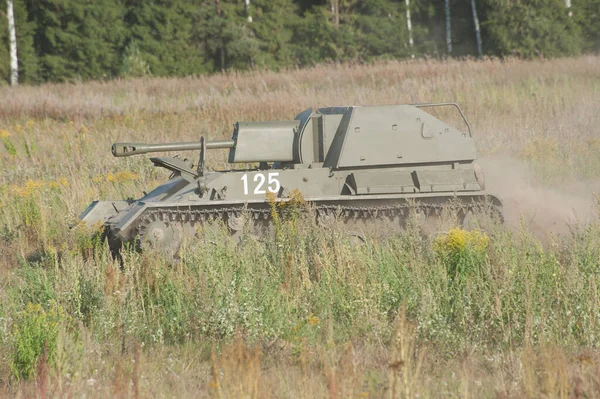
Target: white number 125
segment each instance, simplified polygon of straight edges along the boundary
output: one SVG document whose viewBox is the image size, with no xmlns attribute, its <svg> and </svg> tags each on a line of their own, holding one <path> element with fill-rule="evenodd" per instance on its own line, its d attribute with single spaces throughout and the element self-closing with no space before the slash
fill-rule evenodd
<svg viewBox="0 0 600 399">
<path fill-rule="evenodd" d="M 276 178 L 280 174 L 277 172 L 267 173 L 268 179 L 267 191 L 274 193 L 278 193 L 281 187 L 279 180 Z M 263 187 L 267 179 L 264 174 L 258 173 L 254 175 L 253 181 L 257 183 L 254 189 L 253 193 L 257 195 L 266 194 L 266 191 Z M 241 178 L 244 184 L 244 195 L 249 195 L 248 174 L 244 174 Z"/>
</svg>

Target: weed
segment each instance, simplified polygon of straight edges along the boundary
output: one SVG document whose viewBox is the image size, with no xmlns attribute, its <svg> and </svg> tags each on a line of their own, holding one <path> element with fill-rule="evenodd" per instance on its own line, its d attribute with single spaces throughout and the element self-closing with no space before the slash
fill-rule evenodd
<svg viewBox="0 0 600 399">
<path fill-rule="evenodd" d="M 62 311 L 55 303 L 51 304 L 50 308 L 47 312 L 39 305 L 29 303 L 24 310 L 17 314 L 12 327 L 10 335 L 10 339 L 12 348 L 12 356 L 10 364 L 11 371 L 16 380 L 27 379 L 35 374 L 38 363 L 42 358 L 45 363 L 52 364 L 54 361 L 59 324 L 63 316 Z"/>
<path fill-rule="evenodd" d="M 449 278 L 458 284 L 462 283 L 471 275 L 478 272 L 479 266 L 481 263 L 486 261 L 486 252 L 489 242 L 489 238 L 487 234 L 479 231 L 468 231 L 458 228 L 452 228 L 446 233 L 438 236 L 435 240 L 433 245 L 435 253 L 447 267 Z"/>
</svg>

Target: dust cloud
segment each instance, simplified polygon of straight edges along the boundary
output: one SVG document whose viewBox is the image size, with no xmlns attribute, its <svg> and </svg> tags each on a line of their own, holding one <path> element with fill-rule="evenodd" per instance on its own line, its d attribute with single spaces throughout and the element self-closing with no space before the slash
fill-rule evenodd
<svg viewBox="0 0 600 399">
<path fill-rule="evenodd" d="M 504 204 L 503 210 L 505 221 L 509 228 L 514 229 L 519 228 L 522 222 L 538 238 L 544 240 L 550 235 L 567 234 L 573 226 L 587 224 L 599 215 L 595 195 L 600 194 L 600 180 L 593 182 L 570 182 L 558 188 L 548 188 L 536 183 L 533 175 L 526 163 L 516 158 L 495 156 L 481 158 L 477 161 L 481 166 L 485 174 L 487 192 L 496 196 L 502 200 Z"/>
</svg>

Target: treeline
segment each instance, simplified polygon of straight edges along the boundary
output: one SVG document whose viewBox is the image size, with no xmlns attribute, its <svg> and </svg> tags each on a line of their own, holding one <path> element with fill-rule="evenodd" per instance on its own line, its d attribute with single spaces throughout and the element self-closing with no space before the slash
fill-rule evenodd
<svg viewBox="0 0 600 399">
<path fill-rule="evenodd" d="M 196 75 L 231 69 L 278 68 L 310 65 L 325 61 L 349 61 L 366 62 L 376 59 L 395 59 L 413 57 L 478 56 L 474 7 L 479 20 L 482 54 L 491 56 L 550 57 L 564 56 L 600 50 L 600 0 L 269 0 L 13 0 L 17 40 L 19 81 L 26 83 L 96 79 L 145 75 L 166 76 Z M 10 70 L 9 39 L 5 6 L 0 17 L 0 82 L 8 81 Z M 407 7 L 410 12 L 411 29 L 409 33 Z"/>
</svg>

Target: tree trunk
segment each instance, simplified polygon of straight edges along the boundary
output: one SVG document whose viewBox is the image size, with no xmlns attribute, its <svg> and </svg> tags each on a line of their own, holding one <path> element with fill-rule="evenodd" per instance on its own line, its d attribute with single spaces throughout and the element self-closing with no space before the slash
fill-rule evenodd
<svg viewBox="0 0 600 399">
<path fill-rule="evenodd" d="M 447 55 L 451 55 L 452 50 L 451 29 L 450 9 L 450 5 L 449 0 L 445 0 L 445 5 L 446 27 L 446 35 Z"/>
<path fill-rule="evenodd" d="M 331 0 L 331 5 L 332 21 L 335 27 L 339 28 L 340 19 L 339 10 L 339 0 Z"/>
<path fill-rule="evenodd" d="M 251 17 L 250 10 L 250 4 L 251 0 L 245 0 L 245 8 L 248 22 L 251 23 L 253 22 L 252 15 Z"/>
<path fill-rule="evenodd" d="M 407 26 L 409 37 L 409 46 L 412 48 L 414 44 L 412 33 L 411 15 L 410 12 L 410 0 L 405 0 L 406 4 L 406 12 Z M 414 54 L 412 54 L 411 57 L 414 58 Z"/>
<path fill-rule="evenodd" d="M 476 7 L 476 2 L 475 0 L 471 0 L 474 24 L 475 28 L 477 45 L 478 55 L 479 58 L 483 57 L 482 42 L 480 30 L 479 20 Z"/>
<path fill-rule="evenodd" d="M 18 70 L 17 47 L 16 34 L 14 18 L 13 4 L 13 0 L 7 0 L 7 11 L 8 25 L 9 35 L 10 57 L 10 66 L 11 70 L 10 77 L 10 82 L 13 86 L 18 84 Z"/>
<path fill-rule="evenodd" d="M 565 5 L 568 10 L 568 16 L 571 17 L 572 15 L 571 6 L 571 2 L 572 4 L 571 0 L 565 0 Z"/>
</svg>

